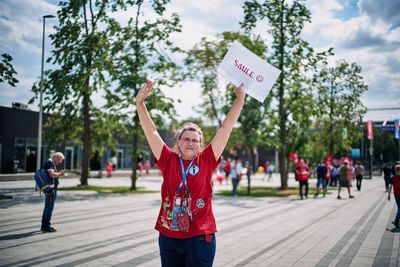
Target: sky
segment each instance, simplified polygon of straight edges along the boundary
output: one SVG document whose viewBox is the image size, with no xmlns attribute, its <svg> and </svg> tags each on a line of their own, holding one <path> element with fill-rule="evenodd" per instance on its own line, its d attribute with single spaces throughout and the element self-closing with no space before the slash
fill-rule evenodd
<svg viewBox="0 0 400 267">
<path fill-rule="evenodd" d="M 400 117 L 400 0 L 309 0 L 305 2 L 311 13 L 311 23 L 306 24 L 301 37 L 319 52 L 334 47 L 335 56 L 331 59 L 332 63 L 343 59 L 349 62 L 354 62 L 362 67 L 362 75 L 369 89 L 362 95 L 362 102 L 370 110 L 364 119 L 391 120 Z M 14 59 L 12 63 L 16 71 L 19 82 L 15 88 L 4 83 L 0 84 L 0 106 L 11 107 L 13 101 L 26 104 L 33 95 L 31 91 L 33 83 L 40 79 L 41 63 L 43 21 L 41 16 L 49 14 L 56 15 L 58 9 L 57 0 L 0 0 L 0 53 L 9 53 Z M 167 13 L 177 12 L 181 20 L 182 32 L 173 36 L 174 43 L 184 49 L 190 49 L 204 37 L 211 39 L 223 31 L 240 31 L 239 22 L 243 20 L 243 0 L 173 0 L 167 6 Z M 175 107 L 180 118 L 184 119 L 193 116 L 197 116 L 194 110 L 202 104 L 201 92 L 198 82 L 186 82 L 169 89 L 164 89 L 165 94 L 174 99 L 180 99 L 182 103 L 176 103 Z M 57 24 L 57 19 L 46 19 L 45 58 L 49 57 L 52 49 L 48 35 L 54 31 L 52 27 Z M 126 21 L 134 14 L 132 10 L 120 13 L 117 17 L 121 22 Z M 105 102 L 101 95 L 94 95 L 93 102 L 99 106 Z M 32 110 L 38 110 L 38 103 L 36 102 L 27 107 Z M 265 29 L 261 26 L 256 29 L 265 36 Z M 44 69 L 52 68 L 51 64 L 45 62 Z M 391 107 L 391 110 L 380 110 Z"/>
</svg>

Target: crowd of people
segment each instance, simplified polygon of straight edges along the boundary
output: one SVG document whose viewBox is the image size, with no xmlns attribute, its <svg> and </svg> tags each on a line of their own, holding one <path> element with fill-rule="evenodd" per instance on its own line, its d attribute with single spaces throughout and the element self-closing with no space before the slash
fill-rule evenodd
<svg viewBox="0 0 400 267">
<path fill-rule="evenodd" d="M 324 198 L 326 195 L 328 186 L 337 187 L 338 185 L 338 192 L 337 199 L 342 199 L 341 194 L 342 188 L 347 190 L 349 198 L 355 198 L 351 193 L 351 189 L 353 182 L 353 177 L 355 177 L 357 182 L 356 185 L 358 191 L 361 191 L 362 180 L 365 173 L 365 169 L 361 162 L 357 160 L 354 165 L 349 158 L 344 158 L 342 159 L 332 159 L 319 162 L 315 170 L 315 175 L 317 179 L 316 190 L 314 197 L 318 197 L 321 192 Z M 301 159 L 296 162 L 295 171 L 295 178 L 299 183 L 299 193 L 301 199 L 308 198 L 309 180 L 312 171 L 307 161 Z M 305 189 L 303 192 L 303 186 Z"/>
</svg>

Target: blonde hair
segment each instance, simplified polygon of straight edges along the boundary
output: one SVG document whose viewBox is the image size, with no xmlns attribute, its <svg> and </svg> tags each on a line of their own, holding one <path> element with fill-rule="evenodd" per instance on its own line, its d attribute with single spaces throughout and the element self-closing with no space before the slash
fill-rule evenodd
<svg viewBox="0 0 400 267">
<path fill-rule="evenodd" d="M 182 125 L 182 126 L 177 132 L 174 137 L 175 143 L 173 147 L 173 149 L 176 153 L 180 154 L 180 152 L 178 146 L 178 142 L 181 138 L 184 132 L 188 131 L 192 131 L 198 133 L 200 137 L 200 141 L 199 146 L 200 144 L 200 150 L 203 150 L 204 148 L 204 142 L 203 133 L 201 129 L 197 124 L 191 122 L 187 122 Z"/>
</svg>

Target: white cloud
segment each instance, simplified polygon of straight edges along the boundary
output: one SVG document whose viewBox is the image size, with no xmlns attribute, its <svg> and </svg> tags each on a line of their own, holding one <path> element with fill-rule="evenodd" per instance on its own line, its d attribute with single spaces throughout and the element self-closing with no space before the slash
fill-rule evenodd
<svg viewBox="0 0 400 267">
<path fill-rule="evenodd" d="M 44 15 L 51 14 L 56 15 L 57 7 L 44 1 L 5 0 L 1 0 L 0 3 L 0 34 L 3 40 L 1 46 L 5 50 L 16 50 L 27 51 L 35 53 L 41 53 L 42 27 L 42 16 Z M 46 30 L 51 30 L 48 26 Z M 49 27 L 51 24 L 46 23 Z"/>
<path fill-rule="evenodd" d="M 175 105 L 176 113 L 181 119 L 186 119 L 190 117 L 196 117 L 197 113 L 196 114 L 195 108 L 200 106 L 202 103 L 201 89 L 198 83 L 194 82 L 184 82 L 173 88 L 165 87 L 161 89 L 164 94 L 168 97 L 172 98 L 176 101 Z"/>
<path fill-rule="evenodd" d="M 313 47 L 320 48 L 324 48 L 333 47 L 335 54 L 334 61 L 343 59 L 350 63 L 355 62 L 362 67 L 362 74 L 369 89 L 362 97 L 364 103 L 368 108 L 385 107 L 391 106 L 394 107 L 399 107 L 400 91 L 398 81 L 400 78 L 399 65 L 397 61 L 392 60 L 400 57 L 399 39 L 400 40 L 399 28 L 395 28 L 385 20 L 376 18 L 382 15 L 371 16 L 372 10 L 366 11 L 365 9 L 358 15 L 346 20 L 343 20 L 336 17 L 335 13 L 343 8 L 339 1 L 324 0 L 326 1 L 313 0 L 308 2 L 308 6 L 312 12 L 312 23 L 305 27 L 304 38 L 309 41 Z M 361 5 L 366 7 L 367 1 L 361 1 Z M 381 2 L 373 1 L 381 7 Z M 372 1 L 367 4 L 371 7 Z"/>
<path fill-rule="evenodd" d="M 400 26 L 400 1 L 396 0 L 382 0 L 378 1 L 374 0 L 360 0 L 358 4 L 361 11 L 363 13 L 370 17 L 374 20 L 383 20 L 392 27 L 396 27 Z"/>
<path fill-rule="evenodd" d="M 315 49 L 319 50 L 333 47 L 336 54 L 332 61 L 344 59 L 348 62 L 355 62 L 363 67 L 363 76 L 369 87 L 369 91 L 363 96 L 363 101 L 367 107 L 399 106 L 400 92 L 398 84 L 400 73 L 400 44 L 400 28 L 396 26 L 399 0 L 386 0 L 382 1 L 364 0 L 359 1 L 360 12 L 345 20 L 337 17 L 338 12 L 346 11 L 349 5 L 348 0 L 308 0 L 307 5 L 312 14 L 312 23 L 306 25 L 303 34 L 304 39 L 308 40 Z M 1 50 L 10 54 L 16 59 L 12 62 L 18 73 L 17 79 L 21 81 L 15 89 L 0 83 L 0 105 L 10 106 L 12 102 L 25 102 L 33 95 L 30 90 L 40 74 L 40 61 L 42 34 L 42 16 L 48 14 L 56 14 L 58 7 L 43 0 L 28 1 L 22 0 L 0 0 L 0 34 L 2 41 L 0 45 Z M 176 0 L 167 5 L 167 14 L 178 13 L 183 26 L 182 33 L 173 35 L 173 41 L 179 46 L 185 49 L 190 49 L 204 37 L 211 39 L 218 33 L 225 31 L 236 31 L 240 29 L 239 22 L 243 20 L 243 0 L 188 1 L 182 0 Z M 202 104 L 201 89 L 197 83 L 189 82 L 165 91 L 166 95 L 176 99 L 182 99 L 182 103 L 176 103 L 177 114 L 182 118 L 198 115 L 193 110 Z M 125 23 L 136 14 L 133 8 L 125 12 L 118 12 L 115 16 L 120 21 Z M 57 23 L 56 19 L 46 21 L 46 35 L 52 31 L 51 26 Z M 155 14 L 148 12 L 149 7 L 144 7 L 144 13 L 147 20 L 156 18 Z M 258 23 L 257 32 L 266 33 L 266 23 Z M 101 103 L 101 95 L 95 95 L 94 101 Z M 50 44 L 47 38 L 46 54 L 50 51 Z M 49 64 L 44 67 L 49 68 Z"/>
</svg>

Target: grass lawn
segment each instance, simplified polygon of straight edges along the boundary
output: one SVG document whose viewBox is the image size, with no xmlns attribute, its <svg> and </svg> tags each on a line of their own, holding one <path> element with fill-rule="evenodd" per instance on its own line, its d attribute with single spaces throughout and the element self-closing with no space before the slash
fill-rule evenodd
<svg viewBox="0 0 400 267">
<path fill-rule="evenodd" d="M 264 197 L 283 197 L 294 196 L 299 195 L 299 188 L 297 187 L 290 187 L 286 190 L 281 190 L 277 187 L 261 186 L 253 186 L 252 185 L 249 196 L 247 193 L 247 186 L 239 186 L 238 189 L 238 196 Z M 232 191 L 230 190 L 220 190 L 215 193 L 217 195 L 230 196 L 232 195 Z M 308 196 L 313 197 L 316 192 L 316 188 L 309 188 Z M 328 194 L 331 194 L 330 190 L 328 190 Z"/>
<path fill-rule="evenodd" d="M 58 188 L 58 190 L 65 191 L 95 191 L 99 193 L 108 193 L 129 194 L 133 194 L 150 193 L 154 193 L 159 191 L 151 190 L 145 190 L 145 189 L 141 187 L 137 187 L 137 189 L 135 190 L 130 190 L 130 187 L 108 187 L 96 186 L 92 186 L 88 185 L 90 186 L 84 186 L 64 187 Z"/>
<path fill-rule="evenodd" d="M 0 200 L 10 199 L 14 198 L 12 196 L 4 195 L 0 195 Z"/>
</svg>

